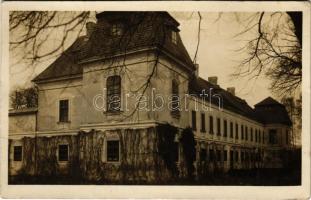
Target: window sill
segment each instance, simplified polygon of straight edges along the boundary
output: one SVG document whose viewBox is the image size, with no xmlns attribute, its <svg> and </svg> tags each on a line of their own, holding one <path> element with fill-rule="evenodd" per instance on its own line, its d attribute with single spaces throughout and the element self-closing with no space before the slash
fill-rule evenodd
<svg viewBox="0 0 311 200">
<path fill-rule="evenodd" d="M 103 113 L 106 115 L 110 116 L 119 115 L 123 113 L 123 111 L 121 110 L 117 111 L 104 111 Z"/>
<path fill-rule="evenodd" d="M 174 111 L 171 112 L 172 117 L 177 118 L 175 119 L 179 119 L 181 115 L 180 116 L 180 112 Z"/>
<path fill-rule="evenodd" d="M 71 123 L 71 121 L 58 121 L 57 124 L 67 124 Z"/>
</svg>

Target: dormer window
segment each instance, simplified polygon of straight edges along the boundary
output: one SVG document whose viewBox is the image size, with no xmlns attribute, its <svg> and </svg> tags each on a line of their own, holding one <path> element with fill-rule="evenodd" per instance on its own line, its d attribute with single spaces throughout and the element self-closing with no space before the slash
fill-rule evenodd
<svg viewBox="0 0 311 200">
<path fill-rule="evenodd" d="M 119 23 L 115 23 L 117 24 L 113 24 L 111 28 L 111 34 L 114 36 L 121 36 L 123 33 L 123 25 Z"/>
<path fill-rule="evenodd" d="M 177 44 L 177 32 L 176 31 L 172 31 L 171 36 L 171 40 L 173 44 Z"/>
</svg>

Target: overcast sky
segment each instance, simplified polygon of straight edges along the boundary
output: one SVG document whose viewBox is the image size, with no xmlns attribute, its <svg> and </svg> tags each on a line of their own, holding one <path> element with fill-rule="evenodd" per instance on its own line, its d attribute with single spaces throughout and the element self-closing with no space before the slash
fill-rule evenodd
<svg viewBox="0 0 311 200">
<path fill-rule="evenodd" d="M 239 13 L 239 16 L 232 13 L 223 13 L 219 19 L 219 13 L 202 13 L 202 18 L 199 49 L 198 51 L 197 62 L 200 66 L 199 71 L 199 75 L 206 79 L 210 76 L 218 76 L 218 84 L 223 88 L 232 87 L 236 87 L 236 95 L 244 99 L 252 106 L 267 97 L 272 95 L 268 89 L 269 85 L 269 80 L 264 77 L 260 77 L 255 81 L 250 81 L 239 79 L 232 79 L 230 75 L 235 72 L 235 68 L 244 56 L 246 52 L 235 52 L 248 40 L 254 37 L 254 33 L 250 32 L 240 37 L 233 37 L 244 29 L 243 23 L 237 16 L 242 18 L 246 16 L 246 14 Z M 180 13 L 172 12 L 171 14 L 180 24 L 180 33 L 184 44 L 193 59 L 197 45 L 198 23 L 199 19 L 197 13 L 186 12 Z M 22 62 L 15 65 L 11 65 L 17 60 L 15 55 L 11 54 L 10 59 L 11 64 L 10 77 L 11 88 L 21 87 L 30 85 L 30 80 L 47 67 L 55 58 L 46 61 L 34 68 L 25 67 Z"/>
</svg>

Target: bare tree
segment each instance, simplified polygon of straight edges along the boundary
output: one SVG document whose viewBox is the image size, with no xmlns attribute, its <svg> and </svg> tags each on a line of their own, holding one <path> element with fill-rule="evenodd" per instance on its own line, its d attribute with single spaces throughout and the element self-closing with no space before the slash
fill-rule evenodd
<svg viewBox="0 0 311 200">
<path fill-rule="evenodd" d="M 270 89 L 277 94 L 281 96 L 291 94 L 294 92 L 300 87 L 302 78 L 302 12 L 288 12 L 284 13 L 280 12 L 271 13 L 261 12 L 250 15 L 244 22 L 246 28 L 235 36 L 238 37 L 252 31 L 256 33 L 254 38 L 250 38 L 244 47 L 238 50 L 240 51 L 247 52 L 247 56 L 242 61 L 239 65 L 237 72 L 232 76 L 239 77 L 249 77 L 249 79 L 255 79 L 260 75 L 265 75 L 272 80 Z"/>
</svg>

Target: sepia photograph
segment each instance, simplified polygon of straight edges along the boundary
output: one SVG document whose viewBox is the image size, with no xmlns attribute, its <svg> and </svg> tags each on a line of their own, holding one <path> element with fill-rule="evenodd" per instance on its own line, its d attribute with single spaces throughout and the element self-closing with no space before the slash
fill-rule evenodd
<svg viewBox="0 0 311 200">
<path fill-rule="evenodd" d="M 8 90 L 7 185 L 91 185 L 206 186 L 302 186 L 302 176 L 303 142 L 302 138 L 303 88 L 303 24 L 304 12 L 300 10 L 265 11 L 232 11 L 228 12 L 152 10 L 66 10 L 12 10 L 8 11 L 8 54 Z"/>
</svg>

